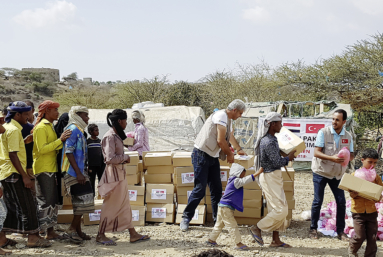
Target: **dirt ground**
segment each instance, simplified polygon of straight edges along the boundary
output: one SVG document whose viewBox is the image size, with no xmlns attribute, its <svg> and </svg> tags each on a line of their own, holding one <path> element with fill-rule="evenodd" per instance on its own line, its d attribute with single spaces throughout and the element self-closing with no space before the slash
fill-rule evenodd
<svg viewBox="0 0 383 257">
<path fill-rule="evenodd" d="M 106 235 L 114 238 L 118 244 L 117 246 L 104 247 L 97 245 L 94 238 L 82 245 L 72 245 L 69 241 L 53 242 L 52 247 L 45 249 L 31 249 L 23 247 L 26 243 L 26 239 L 18 236 L 10 235 L 10 237 L 18 241 L 17 247 L 8 247 L 13 250 L 13 256 L 134 256 L 138 255 L 145 256 L 192 256 L 196 253 L 209 249 L 204 243 L 208 235 L 212 229 L 212 223 L 205 226 L 192 226 L 188 233 L 181 232 L 178 225 L 155 224 L 143 227 L 137 227 L 138 232 L 150 235 L 152 240 L 135 244 L 129 243 L 129 233 L 125 232 L 110 234 Z M 301 212 L 310 209 L 313 196 L 312 174 L 307 172 L 296 172 L 295 191 L 296 209 L 293 213 L 293 221 L 287 232 L 282 234 L 282 240 L 294 247 L 289 249 L 279 248 L 260 247 L 253 243 L 246 226 L 241 226 L 240 229 L 244 243 L 251 247 L 251 251 L 237 251 L 233 249 L 234 245 L 231 241 L 231 237 L 225 229 L 216 242 L 222 246 L 218 248 L 236 256 L 347 256 L 347 249 L 348 243 L 342 242 L 334 238 L 322 237 L 318 240 L 311 240 L 307 238 L 310 221 L 303 221 L 300 216 Z M 84 231 L 94 237 L 96 237 L 98 226 L 84 226 Z M 333 200 L 332 192 L 327 187 L 326 191 L 325 204 Z M 378 245 L 379 251 L 377 256 L 383 256 L 383 242 L 378 241 Z M 271 241 L 270 233 L 264 233 L 265 244 Z M 365 244 L 359 252 L 360 256 L 363 256 Z M 346 193 L 347 198 L 350 196 Z"/>
</svg>

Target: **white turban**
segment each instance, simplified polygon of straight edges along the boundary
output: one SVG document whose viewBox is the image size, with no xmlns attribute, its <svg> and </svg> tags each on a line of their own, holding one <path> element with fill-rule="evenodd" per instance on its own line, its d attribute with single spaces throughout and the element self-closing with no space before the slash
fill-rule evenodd
<svg viewBox="0 0 383 257">
<path fill-rule="evenodd" d="M 145 116 L 143 112 L 139 110 L 134 110 L 132 113 L 132 119 L 136 119 L 140 121 L 143 124 L 145 124 Z"/>
<path fill-rule="evenodd" d="M 268 113 L 265 119 L 263 124 L 258 128 L 258 131 L 257 140 L 254 146 L 255 147 L 254 151 L 255 159 L 254 158 L 255 170 L 258 171 L 260 167 L 261 168 L 260 164 L 260 160 L 259 156 L 260 154 L 260 150 L 259 148 L 261 139 L 266 136 L 270 126 L 270 123 L 273 122 L 282 121 L 282 115 L 276 112 L 271 112 L 269 113 Z"/>
<path fill-rule="evenodd" d="M 68 114 L 69 117 L 68 126 L 72 124 L 74 124 L 78 126 L 84 131 L 87 125 L 83 120 L 77 113 L 81 112 L 88 113 L 89 113 L 87 107 L 83 106 L 72 106 Z"/>
</svg>

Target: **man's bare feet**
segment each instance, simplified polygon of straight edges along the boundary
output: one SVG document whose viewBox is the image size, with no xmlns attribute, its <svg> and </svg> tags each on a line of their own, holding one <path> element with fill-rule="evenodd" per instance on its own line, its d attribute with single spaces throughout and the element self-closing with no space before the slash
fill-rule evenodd
<svg viewBox="0 0 383 257">
<path fill-rule="evenodd" d="M 269 246 L 272 247 L 277 247 L 288 248 L 292 248 L 292 246 L 288 244 L 281 242 L 281 241 L 277 243 L 273 241 Z"/>
<path fill-rule="evenodd" d="M 146 235 L 142 235 L 137 233 L 135 234 L 130 234 L 130 242 L 132 243 L 137 242 L 142 240 L 144 241 L 150 239 L 150 237 Z"/>
<path fill-rule="evenodd" d="M 52 231 L 52 232 L 47 233 L 46 238 L 48 240 L 58 240 L 63 239 L 63 237 L 55 232 L 56 231 Z"/>
<path fill-rule="evenodd" d="M 249 230 L 255 242 L 256 242 L 261 246 L 265 245 L 264 244 L 262 237 L 262 233 L 260 229 L 255 225 L 249 228 Z"/>
<path fill-rule="evenodd" d="M 218 244 L 216 243 L 217 242 L 210 239 L 208 239 L 206 243 L 211 246 L 218 246 Z"/>
</svg>

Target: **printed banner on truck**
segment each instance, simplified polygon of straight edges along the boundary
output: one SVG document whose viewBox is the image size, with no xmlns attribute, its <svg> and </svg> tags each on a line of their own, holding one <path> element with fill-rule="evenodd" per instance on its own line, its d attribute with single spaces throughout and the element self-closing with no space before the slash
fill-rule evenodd
<svg viewBox="0 0 383 257">
<path fill-rule="evenodd" d="M 283 126 L 291 131 L 298 136 L 304 141 L 306 145 L 306 149 L 302 153 L 298 155 L 295 161 L 307 161 L 311 162 L 314 155 L 314 151 L 317 134 L 319 130 L 325 127 L 332 125 L 332 119 L 295 119 L 283 118 L 282 122 Z M 259 118 L 259 125 L 263 124 L 264 118 Z"/>
</svg>

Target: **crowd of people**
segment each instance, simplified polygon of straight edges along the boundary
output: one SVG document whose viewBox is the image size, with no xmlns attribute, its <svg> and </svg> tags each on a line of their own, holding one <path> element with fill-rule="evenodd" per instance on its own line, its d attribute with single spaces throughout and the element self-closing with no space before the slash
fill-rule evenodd
<svg viewBox="0 0 383 257">
<path fill-rule="evenodd" d="M 104 197 L 100 224 L 96 242 L 103 245 L 116 245 L 114 241 L 105 236 L 106 232 L 129 230 L 131 243 L 148 240 L 150 236 L 137 233 L 132 224 L 132 218 L 125 170 L 123 165 L 129 161 L 129 155 L 124 154 L 124 147 L 128 147 L 137 151 L 141 154 L 149 149 L 148 142 L 148 132 L 144 124 L 146 119 L 141 111 L 136 112 L 133 117 L 136 129 L 134 145 L 124 145 L 123 141 L 126 137 L 124 130 L 127 125 L 127 114 L 124 110 L 116 109 L 106 117 L 110 129 L 104 136 L 102 140 L 98 138 L 99 133 L 97 125 L 88 123 L 89 119 L 87 107 L 81 106 L 73 106 L 68 113 L 59 116 L 59 103 L 47 100 L 38 105 L 37 117 L 34 116 L 34 104 L 29 101 L 22 102 L 18 101 L 10 103 L 2 112 L 0 118 L 0 179 L 1 183 L 0 198 L 0 255 L 10 254 L 8 250 L 1 248 L 17 245 L 16 241 L 7 237 L 6 233 L 17 233 L 27 235 L 27 247 L 48 247 L 52 245 L 51 241 L 67 239 L 75 243 L 80 243 L 86 240 L 91 240 L 90 236 L 83 232 L 81 226 L 82 215 L 94 212 L 95 182 L 97 176 L 99 181 L 98 186 L 98 193 Z M 58 212 L 62 205 L 64 197 L 71 196 L 74 217 L 69 227 L 61 236 L 54 229 L 57 222 Z M 90 136 L 87 140 L 86 126 Z"/>
<path fill-rule="evenodd" d="M 10 103 L 0 116 L 0 197 L 0 255 L 10 253 L 2 247 L 16 245 L 16 241 L 6 237 L 6 233 L 18 233 L 27 235 L 27 247 L 48 247 L 52 245 L 51 241 L 67 239 L 77 244 L 92 238 L 81 229 L 82 215 L 94 212 L 95 182 L 98 177 L 98 193 L 104 198 L 96 243 L 103 245 L 117 245 L 104 233 L 129 230 L 131 243 L 149 240 L 150 236 L 137 233 L 132 223 L 132 215 L 124 165 L 130 161 L 130 156 L 124 153 L 124 148 L 141 153 L 150 150 L 148 130 L 145 125 L 145 115 L 139 110 L 132 112 L 132 119 L 135 125 L 133 146 L 124 145 L 128 117 L 126 111 L 117 109 L 107 115 L 106 120 L 110 128 L 100 140 L 97 124 L 89 124 L 88 108 L 81 106 L 73 106 L 70 111 L 59 116 L 59 103 L 48 100 L 39 104 L 36 118 L 34 104 L 30 101 Z M 200 201 L 205 195 L 207 185 L 210 189 L 213 217 L 215 225 L 206 243 L 210 246 L 218 246 L 216 240 L 225 225 L 229 230 L 238 250 L 249 250 L 248 246 L 242 243 L 234 211 L 243 211 L 243 186 L 258 179 L 264 196 L 267 200 L 268 214 L 248 230 L 256 243 L 263 246 L 262 232 L 273 232 L 270 247 L 292 248 L 289 244 L 282 242 L 279 234 L 287 229 L 288 206 L 283 188 L 282 169 L 298 155 L 294 150 L 285 157 L 281 156 L 276 134 L 281 130 L 283 116 L 275 112 L 268 113 L 258 132 L 257 140 L 254 147 L 255 157 L 255 173 L 247 176 L 245 168 L 234 162 L 234 150 L 240 155 L 246 155 L 234 136 L 232 121 L 241 117 L 246 108 L 244 101 L 237 99 L 230 103 L 226 109 L 216 111 L 208 117 L 196 138 L 192 156 L 194 171 L 194 186 L 183 214 L 179 229 L 186 231 Z M 377 212 L 374 201 L 363 198 L 356 192 L 351 192 L 355 234 L 350 240 L 344 232 L 346 203 L 344 191 L 338 188 L 341 179 L 346 170 L 341 164 L 345 159 L 338 156 L 339 150 L 346 146 L 354 159 L 352 135 L 344 128 L 347 118 L 346 111 L 339 109 L 333 113 L 332 126 L 321 129 L 316 138 L 314 157 L 312 163 L 314 191 L 309 238 L 319 239 L 318 222 L 326 185 L 332 190 L 337 204 L 337 234 L 339 240 L 349 241 L 349 255 L 355 257 L 364 240 L 368 239 L 365 256 L 376 256 Z M 63 202 L 63 196 L 71 196 L 74 217 L 68 229 L 61 236 L 54 230 L 59 210 Z M 228 183 L 222 197 L 219 159 L 232 163 Z M 375 149 L 365 149 L 362 155 L 363 168 L 374 168 L 379 157 Z M 383 185 L 381 178 L 377 175 L 374 183 Z"/>
</svg>

